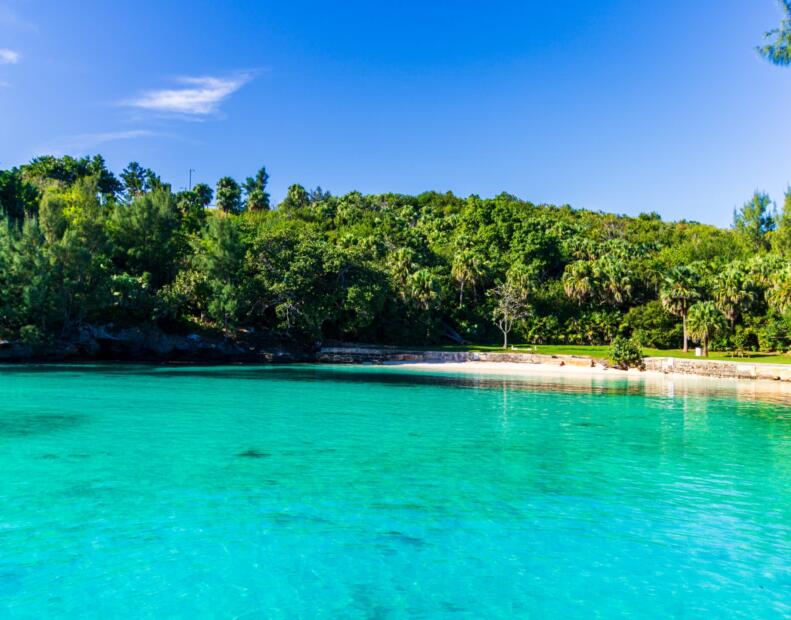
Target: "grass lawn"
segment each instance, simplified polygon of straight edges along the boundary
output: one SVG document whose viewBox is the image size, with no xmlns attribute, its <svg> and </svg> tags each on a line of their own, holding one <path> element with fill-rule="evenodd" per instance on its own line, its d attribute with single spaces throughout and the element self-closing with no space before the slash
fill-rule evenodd
<svg viewBox="0 0 791 620">
<path fill-rule="evenodd" d="M 547 355 L 570 355 L 591 357 L 602 359 L 608 356 L 609 347 L 605 345 L 537 345 L 517 344 L 508 350 L 531 352 Z M 729 352 L 715 352 L 711 351 L 707 359 L 714 360 L 739 361 L 760 363 L 791 364 L 791 354 L 746 352 L 744 356 L 732 357 Z M 503 351 L 502 347 L 497 345 L 451 345 L 440 347 L 422 347 L 426 349 L 437 349 L 455 351 L 479 351 L 492 352 Z M 645 348 L 643 352 L 645 356 L 656 357 L 695 358 L 694 347 L 686 354 L 681 350 L 666 350 Z"/>
</svg>

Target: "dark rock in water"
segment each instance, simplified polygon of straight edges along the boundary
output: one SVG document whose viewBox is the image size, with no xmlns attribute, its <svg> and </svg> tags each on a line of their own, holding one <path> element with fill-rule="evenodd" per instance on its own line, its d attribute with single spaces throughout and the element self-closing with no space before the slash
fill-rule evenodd
<svg viewBox="0 0 791 620">
<path fill-rule="evenodd" d="M 249 449 L 245 451 L 238 454 L 236 456 L 247 458 L 267 458 L 271 456 L 269 453 L 261 452 L 257 450 L 253 449 Z"/>
<path fill-rule="evenodd" d="M 395 540 L 403 544 L 418 547 L 424 547 L 427 543 L 423 539 L 411 536 L 409 536 L 398 531 L 391 531 L 386 533 L 386 537 L 392 540 Z"/>
</svg>

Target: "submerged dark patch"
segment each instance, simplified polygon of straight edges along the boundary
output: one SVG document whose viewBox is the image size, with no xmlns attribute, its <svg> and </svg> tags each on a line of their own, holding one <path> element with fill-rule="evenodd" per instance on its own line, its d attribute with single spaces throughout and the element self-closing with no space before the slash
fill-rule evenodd
<svg viewBox="0 0 791 620">
<path fill-rule="evenodd" d="M 86 419 L 83 415 L 69 414 L 44 414 L 34 415 L 9 413 L 0 418 L 0 437 L 21 437 L 69 430 L 83 423 Z"/>
<path fill-rule="evenodd" d="M 244 451 L 237 454 L 237 456 L 245 458 L 253 458 L 258 459 L 263 458 L 267 458 L 271 456 L 269 453 L 263 452 L 253 449 L 249 449 Z"/>
<path fill-rule="evenodd" d="M 402 544 L 417 547 L 422 547 L 427 545 L 426 541 L 421 538 L 410 536 L 398 531 L 390 531 L 385 534 L 386 539 L 394 540 Z"/>
</svg>

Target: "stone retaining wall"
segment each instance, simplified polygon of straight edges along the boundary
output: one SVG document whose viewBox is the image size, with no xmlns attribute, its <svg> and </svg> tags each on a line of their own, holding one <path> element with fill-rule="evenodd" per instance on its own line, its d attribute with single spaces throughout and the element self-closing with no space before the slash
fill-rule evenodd
<svg viewBox="0 0 791 620">
<path fill-rule="evenodd" d="M 534 353 L 505 352 L 419 351 L 379 348 L 357 347 L 323 347 L 317 355 L 317 361 L 324 363 L 362 363 L 409 362 L 428 363 L 482 361 L 487 362 L 506 362 L 531 364 L 570 365 L 588 367 L 596 366 L 598 362 L 588 357 L 543 355 Z"/>
<path fill-rule="evenodd" d="M 733 361 L 709 360 L 697 358 L 693 359 L 663 358 L 645 358 L 646 370 L 652 370 L 670 374 L 681 374 L 740 379 L 761 379 L 783 381 L 791 381 L 791 365 L 754 363 Z"/>
</svg>

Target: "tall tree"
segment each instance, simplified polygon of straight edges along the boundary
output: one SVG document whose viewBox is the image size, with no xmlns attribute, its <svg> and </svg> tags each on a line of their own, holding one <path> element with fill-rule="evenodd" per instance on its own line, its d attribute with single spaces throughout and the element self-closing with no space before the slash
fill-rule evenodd
<svg viewBox="0 0 791 620">
<path fill-rule="evenodd" d="M 123 189 L 126 195 L 127 200 L 131 200 L 136 196 L 159 189 L 170 189 L 170 185 L 163 183 L 161 179 L 153 170 L 144 167 L 135 161 L 131 161 L 120 175 Z"/>
<path fill-rule="evenodd" d="M 712 289 L 714 300 L 718 308 L 729 322 L 731 329 L 735 327 L 736 322 L 749 305 L 755 300 L 755 293 L 746 277 L 746 272 L 739 266 L 735 264 L 715 275 L 712 284 Z"/>
<path fill-rule="evenodd" d="M 456 252 L 453 259 L 451 267 L 451 276 L 459 286 L 459 308 L 463 307 L 464 303 L 464 293 L 467 287 L 471 287 L 475 296 L 476 294 L 476 286 L 479 281 L 483 270 L 482 261 L 476 252 L 471 249 L 464 249 Z"/>
<path fill-rule="evenodd" d="M 268 210 L 270 207 L 270 195 L 266 192 L 269 176 L 265 167 L 261 167 L 254 177 L 247 177 L 243 185 L 246 196 L 246 206 L 249 211 L 257 211 Z"/>
<path fill-rule="evenodd" d="M 771 209 L 772 201 L 766 193 L 755 192 L 752 198 L 739 209 L 734 212 L 734 228 L 745 241 L 749 248 L 754 251 L 761 251 L 767 249 L 769 245 L 769 233 L 774 230 L 775 223 Z"/>
<path fill-rule="evenodd" d="M 108 222 L 108 227 L 114 247 L 114 259 L 121 269 L 135 276 L 150 274 L 152 287 L 158 288 L 173 278 L 177 263 L 176 259 L 179 246 L 176 233 L 178 226 L 178 213 L 174 196 L 170 192 L 159 190 L 135 197 L 128 205 L 117 205 L 113 210 Z"/>
<path fill-rule="evenodd" d="M 196 233 L 201 229 L 205 222 L 206 216 L 206 210 L 210 205 L 213 195 L 213 191 L 206 183 L 200 183 L 193 186 L 192 190 L 179 192 L 176 198 L 177 207 L 181 220 L 181 225 L 183 230 L 188 233 Z"/>
<path fill-rule="evenodd" d="M 287 194 L 280 207 L 287 210 L 290 209 L 299 209 L 308 206 L 310 203 L 310 196 L 304 187 L 299 184 L 293 184 L 287 189 Z"/>
<path fill-rule="evenodd" d="M 595 290 L 594 273 L 592 267 L 592 261 L 586 260 L 577 260 L 566 266 L 562 278 L 562 282 L 564 290 L 568 298 L 573 300 L 581 305 L 590 300 L 594 297 Z"/>
<path fill-rule="evenodd" d="M 526 270 L 517 267 L 510 270 L 503 281 L 498 282 L 488 293 L 494 302 L 492 316 L 503 337 L 503 350 L 508 348 L 508 336 L 517 320 L 524 318 L 530 310 L 529 302 L 532 283 Z"/>
<path fill-rule="evenodd" d="M 398 247 L 390 256 L 388 262 L 389 268 L 393 281 L 394 287 L 402 301 L 407 299 L 409 293 L 408 289 L 409 281 L 411 275 L 415 269 L 414 258 L 414 253 L 409 247 Z"/>
<path fill-rule="evenodd" d="M 791 310 L 791 266 L 787 266 L 773 275 L 771 287 L 767 290 L 766 297 L 770 306 L 782 314 Z"/>
<path fill-rule="evenodd" d="M 15 169 L 0 171 L 0 216 L 4 215 L 14 222 L 20 222 L 26 218 L 34 217 L 38 212 L 38 206 L 39 194 L 35 186 L 25 180 L 19 170 Z"/>
<path fill-rule="evenodd" d="M 216 322 L 224 331 L 229 332 L 235 328 L 249 308 L 248 298 L 246 294 L 250 281 L 245 271 L 245 260 L 247 249 L 240 230 L 239 222 L 234 218 L 211 217 L 201 237 L 194 242 L 193 268 L 205 278 L 206 296 L 201 301 L 207 317 Z"/>
<path fill-rule="evenodd" d="M 216 188 L 216 200 L 217 208 L 226 213 L 240 213 L 243 209 L 241 198 L 242 191 L 240 185 L 232 178 L 227 176 L 219 179 Z"/>
<path fill-rule="evenodd" d="M 690 308 L 688 320 L 690 336 L 694 338 L 702 343 L 704 356 L 708 356 L 710 340 L 723 326 L 723 316 L 713 301 L 703 301 L 695 304 Z"/>
<path fill-rule="evenodd" d="M 683 351 L 688 352 L 688 329 L 687 320 L 690 307 L 699 296 L 697 284 L 700 275 L 689 267 L 677 267 L 667 276 L 660 290 L 660 295 L 663 306 L 671 313 L 682 318 L 683 330 Z"/>
<path fill-rule="evenodd" d="M 104 157 L 97 155 L 91 158 L 87 156 L 78 159 L 68 156 L 59 157 L 45 156 L 35 158 L 29 163 L 21 167 L 21 171 L 24 178 L 35 185 L 42 191 L 48 186 L 54 183 L 62 188 L 71 185 L 80 179 L 91 177 L 95 180 L 97 190 L 105 199 L 114 197 L 124 188 L 112 172 L 107 169 Z"/>
<path fill-rule="evenodd" d="M 434 301 L 437 297 L 437 286 L 436 279 L 429 269 L 423 268 L 410 275 L 408 284 L 411 297 L 420 308 L 425 311 L 430 310 Z"/>
<path fill-rule="evenodd" d="M 601 286 L 600 288 L 605 299 L 609 304 L 617 306 L 622 306 L 631 299 L 633 288 L 632 275 L 629 269 L 627 262 L 623 257 L 615 255 L 616 256 L 606 256 L 598 261 Z"/>
<path fill-rule="evenodd" d="M 782 256 L 791 257 L 791 188 L 789 188 L 784 195 L 784 201 L 782 211 L 776 216 L 776 227 L 771 236 L 771 244 L 773 251 Z"/>
</svg>

